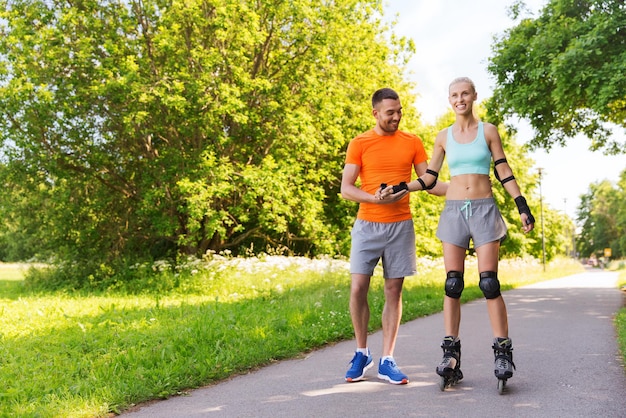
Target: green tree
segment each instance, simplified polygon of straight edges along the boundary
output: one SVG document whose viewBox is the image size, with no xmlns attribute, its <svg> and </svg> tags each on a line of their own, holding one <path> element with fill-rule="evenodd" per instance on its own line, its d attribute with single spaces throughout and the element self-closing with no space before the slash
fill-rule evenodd
<svg viewBox="0 0 626 418">
<path fill-rule="evenodd" d="M 619 258 L 626 256 L 626 241 L 624 237 L 626 233 L 626 211 L 623 203 L 626 198 L 626 169 L 621 175 L 616 188 L 611 182 L 607 180 L 590 185 L 588 192 L 581 197 L 581 202 L 578 209 L 577 220 L 582 226 L 581 231 L 577 239 L 577 248 L 583 258 L 593 256 L 602 257 L 604 248 L 611 248 L 612 257 Z"/>
<path fill-rule="evenodd" d="M 496 85 L 489 109 L 500 120 L 514 114 L 529 120 L 536 133 L 530 142 L 531 146 L 549 149 L 555 144 L 564 145 L 567 139 L 582 133 L 591 139 L 591 150 L 603 149 L 607 153 L 615 154 L 626 152 L 626 145 L 611 137 L 611 126 L 626 127 L 626 65 L 626 3 L 622 0 L 550 0 L 537 19 L 524 18 L 515 26 L 496 39 L 493 48 L 493 55 L 489 61 L 488 70 L 495 77 Z M 512 9 L 514 18 L 518 18 L 524 2 L 517 2 Z"/>
<path fill-rule="evenodd" d="M 391 85 L 411 104 L 410 85 L 402 80 L 403 68 L 414 47 L 405 39 L 398 39 L 381 20 L 381 1 L 342 0 L 330 3 L 320 0 L 270 1 L 214 0 L 117 2 L 105 0 L 10 0 L 0 12 L 0 150 L 2 154 L 0 178 L 5 189 L 0 210 L 12 221 L 2 239 L 17 239 L 19 231 L 38 230 L 35 254 L 51 253 L 68 260 L 97 263 L 102 261 L 183 254 L 202 255 L 208 250 L 286 247 L 297 253 L 344 252 L 354 207 L 338 198 L 339 180 L 348 139 L 372 125 L 369 98 L 374 89 Z"/>
<path fill-rule="evenodd" d="M 573 240 L 575 232 L 574 223 L 572 219 L 564 213 L 551 208 L 543 201 L 543 220 L 541 219 L 540 202 L 535 198 L 533 200 L 536 206 L 533 210 L 536 221 L 533 237 L 531 244 L 530 254 L 539 259 L 543 259 L 544 247 L 542 240 L 542 226 L 543 228 L 543 239 L 545 242 L 545 253 L 546 261 L 551 261 L 556 255 L 570 256 L 573 250 Z"/>
<path fill-rule="evenodd" d="M 617 258 L 622 258 L 626 257 L 626 207 L 623 202 L 626 202 L 626 169 L 621 174 L 617 186 L 617 206 L 616 217 L 617 239 L 615 243 L 612 247 L 616 250 L 612 257 Z"/>
</svg>

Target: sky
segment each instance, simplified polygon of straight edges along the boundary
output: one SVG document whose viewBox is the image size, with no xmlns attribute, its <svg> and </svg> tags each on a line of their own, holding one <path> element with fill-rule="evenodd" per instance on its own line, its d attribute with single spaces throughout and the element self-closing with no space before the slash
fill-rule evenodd
<svg viewBox="0 0 626 418">
<path fill-rule="evenodd" d="M 459 76 L 468 76 L 475 82 L 479 101 L 490 97 L 495 84 L 487 71 L 488 58 L 492 55 L 491 47 L 494 35 L 501 34 L 516 23 L 507 16 L 507 9 L 514 0 L 474 0 L 470 2 L 461 0 L 384 0 L 386 16 L 397 20 L 394 31 L 397 35 L 412 38 L 415 43 L 416 51 L 408 66 L 409 78 L 415 82 L 418 98 L 416 104 L 424 122 L 432 123 L 449 109 L 447 98 L 449 81 Z M 581 135 L 568 141 L 566 147 L 554 146 L 549 153 L 543 150 L 530 151 L 529 155 L 535 162 L 533 170 L 542 169 L 541 195 L 545 206 L 564 212 L 574 219 L 580 202 L 580 196 L 588 192 L 590 184 L 605 180 L 617 182 L 620 172 L 626 169 L 626 156 L 606 156 L 599 152 L 589 152 L 589 140 Z M 518 130 L 517 143 L 524 144 L 534 135 L 528 122 L 515 120 Z M 526 4 L 536 18 L 547 0 L 525 0 Z M 626 142 L 624 129 L 616 131 L 616 136 Z"/>
</svg>

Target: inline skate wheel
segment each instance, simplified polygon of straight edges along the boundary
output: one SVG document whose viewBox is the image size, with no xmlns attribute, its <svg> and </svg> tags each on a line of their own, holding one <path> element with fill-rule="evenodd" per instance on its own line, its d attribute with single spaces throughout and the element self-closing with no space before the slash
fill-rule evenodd
<svg viewBox="0 0 626 418">
<path fill-rule="evenodd" d="M 444 391 L 447 385 L 447 380 L 444 376 L 440 376 L 439 387 L 440 390 L 443 391 Z"/>
<path fill-rule="evenodd" d="M 506 380 L 502 379 L 498 379 L 498 391 L 501 395 L 504 393 L 506 385 Z"/>
</svg>

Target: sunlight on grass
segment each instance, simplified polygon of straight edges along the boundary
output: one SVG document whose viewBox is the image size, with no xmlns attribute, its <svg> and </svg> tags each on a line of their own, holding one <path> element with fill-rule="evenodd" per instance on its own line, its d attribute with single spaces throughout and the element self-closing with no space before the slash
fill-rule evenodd
<svg viewBox="0 0 626 418">
<path fill-rule="evenodd" d="M 67 292 L 30 293 L 20 282 L 21 267 L 2 265 L 0 283 L 11 283 L 16 286 L 0 288 L 0 378 L 3 383 L 0 393 L 0 416 L 104 417 L 146 400 L 168 397 L 282 359 L 292 357 L 332 342 L 354 338 L 348 306 L 350 286 L 348 263 L 344 260 L 287 257 L 233 258 L 217 256 L 205 261 L 190 260 L 183 268 L 174 269 L 164 261 L 148 267 L 156 275 L 145 279 L 156 288 L 136 295 L 114 292 L 97 295 L 83 295 Z M 441 310 L 444 275 L 442 260 L 424 258 L 419 261 L 418 274 L 405 281 L 403 322 Z M 525 282 L 545 278 L 540 265 L 527 259 L 502 263 L 502 278 L 512 287 L 520 277 Z M 379 268 L 372 282 L 370 331 L 380 327 L 380 311 L 384 302 L 381 272 Z M 178 283 L 178 287 L 168 292 L 158 291 L 163 280 Z M 480 294 L 468 273 L 467 295 Z M 563 276 L 568 268 L 563 260 L 558 268 Z M 475 268 L 473 259 L 468 259 L 468 271 Z"/>
<path fill-rule="evenodd" d="M 12 280 L 10 281 L 18 280 L 22 280 L 24 277 L 24 272 L 32 265 L 23 263 L 0 263 L 0 281 L 7 280 Z"/>
<path fill-rule="evenodd" d="M 23 284 L 24 274 L 31 265 L 22 263 L 0 263 L 0 297 L 15 298 L 19 296 L 23 289 Z M 3 308 L 0 305 L 0 310 Z"/>
</svg>

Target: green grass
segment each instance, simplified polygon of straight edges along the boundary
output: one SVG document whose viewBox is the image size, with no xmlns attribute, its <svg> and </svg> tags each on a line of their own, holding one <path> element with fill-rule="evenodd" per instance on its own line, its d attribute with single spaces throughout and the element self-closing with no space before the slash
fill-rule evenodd
<svg viewBox="0 0 626 418">
<path fill-rule="evenodd" d="M 618 343 L 622 356 L 623 364 L 626 365 L 626 307 L 623 307 L 617 314 L 615 318 L 615 326 L 617 331 L 618 337 Z M 626 295 L 626 271 L 623 260 L 616 268 L 620 268 L 620 272 L 618 280 L 618 285 Z"/>
<path fill-rule="evenodd" d="M 0 298 L 14 299 L 20 296 L 22 292 L 23 285 L 22 281 L 26 270 L 31 267 L 31 265 L 14 263 L 8 264 L 0 263 Z"/>
<path fill-rule="evenodd" d="M 315 260 L 270 256 L 260 259 L 236 259 L 220 258 L 175 272 L 155 267 L 159 273 L 145 280 L 151 285 L 135 296 L 118 290 L 97 294 L 83 294 L 66 291 L 52 292 L 33 291 L 21 280 L 24 266 L 0 264 L 0 416 L 39 417 L 104 417 L 149 399 L 164 398 L 282 359 L 296 356 L 329 343 L 353 338 L 348 306 L 350 281 L 346 262 L 338 260 Z M 405 280 L 403 321 L 438 312 L 442 306 L 443 268 L 441 260 L 420 259 L 419 274 Z M 500 275 L 504 289 L 581 271 L 583 267 L 570 260 L 560 260 L 549 265 L 545 274 L 540 264 L 532 260 L 506 260 L 501 263 Z M 383 302 L 382 281 L 379 270 L 373 280 L 370 298 L 372 314 L 370 330 L 378 330 Z M 470 259 L 463 301 L 483 297 L 469 271 L 475 271 L 475 262 Z M 622 320 L 620 330 L 626 326 Z"/>
</svg>

